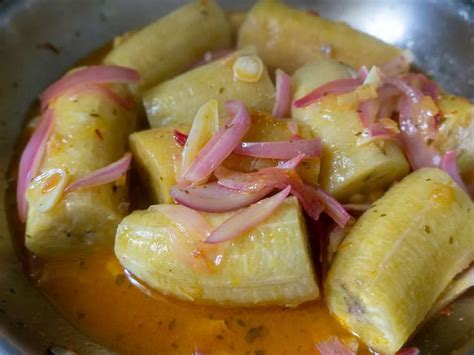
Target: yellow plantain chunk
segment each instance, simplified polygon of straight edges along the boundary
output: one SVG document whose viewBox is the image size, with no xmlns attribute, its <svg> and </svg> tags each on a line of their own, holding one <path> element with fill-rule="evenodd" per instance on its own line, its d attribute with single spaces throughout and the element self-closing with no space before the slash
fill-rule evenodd
<svg viewBox="0 0 474 355">
<path fill-rule="evenodd" d="M 104 63 L 129 67 L 138 71 L 141 77 L 140 88 L 146 89 L 160 82 L 168 79 L 188 69 L 193 63 L 202 58 L 205 52 L 212 50 L 227 48 L 231 47 L 231 37 L 229 25 L 223 11 L 214 0 L 197 0 L 174 11 L 142 29 L 128 34 L 123 38 L 119 39 L 114 47 L 104 60 Z"/>
<path fill-rule="evenodd" d="M 291 74 L 301 66 L 309 62 L 322 58 L 331 58 L 358 68 L 363 65 L 369 66 L 380 65 L 400 55 L 401 50 L 366 34 L 353 29 L 345 23 L 336 22 L 311 14 L 307 11 L 291 8 L 277 1 L 259 1 L 249 12 L 239 31 L 238 42 L 238 47 L 241 48 L 252 45 L 256 47 L 258 53 L 266 64 L 271 68 L 279 68 Z"/>
<path fill-rule="evenodd" d="M 256 110 L 271 112 L 274 102 L 275 90 L 265 67 L 257 82 L 245 82 L 235 78 L 233 63 L 240 57 L 245 56 L 236 54 L 230 58 L 218 60 L 189 71 L 168 81 L 162 83 L 146 92 L 143 99 L 149 122 L 153 128 L 182 122 L 191 123 L 198 109 L 211 99 L 217 99 L 220 117 L 225 117 L 225 101 L 230 100 L 241 100 L 248 110 Z"/>
<path fill-rule="evenodd" d="M 323 144 L 323 150 L 321 163 L 320 180 L 321 185 L 338 199 L 347 201 L 353 198 L 359 198 L 370 199 L 368 195 L 378 190 L 382 191 L 395 181 L 399 180 L 409 172 L 409 166 L 402 152 L 394 142 L 388 141 L 378 141 L 365 143 L 361 140 L 364 128 L 357 112 L 357 107 L 345 106 L 339 103 L 334 95 L 329 95 L 318 102 L 303 108 L 292 107 L 292 117 L 303 126 L 309 128 L 315 136 L 321 137 Z M 352 70 L 348 67 L 331 60 L 323 60 L 306 65 L 294 73 L 292 79 L 295 98 L 300 98 L 313 90 L 329 81 L 350 77 Z"/>
<path fill-rule="evenodd" d="M 61 192 L 67 185 L 91 172 L 106 166 L 120 159 L 128 149 L 128 137 L 135 129 L 137 121 L 136 110 L 124 108 L 106 98 L 92 92 L 80 94 L 74 99 L 64 96 L 55 100 L 51 106 L 54 112 L 53 129 L 40 170 L 40 176 L 34 179 L 27 192 L 29 207 L 26 228 L 25 242 L 28 249 L 41 256 L 59 256 L 77 253 L 81 250 L 101 245 L 112 245 L 116 227 L 128 211 L 127 196 L 127 188 L 125 179 L 95 187 L 81 188 L 65 193 Z M 115 89 L 123 95 L 130 95 L 129 89 L 114 84 Z M 59 180 L 59 174 L 50 174 L 56 171 L 63 171 L 64 180 Z M 53 197 L 49 196 L 52 191 L 58 192 Z M 40 177 L 50 177 L 44 180 Z"/>
<path fill-rule="evenodd" d="M 173 249 L 167 227 L 172 222 L 152 206 L 147 211 L 136 211 L 124 219 L 118 228 L 116 236 L 115 252 L 121 264 L 148 286 L 163 293 L 194 302 L 227 306 L 283 305 L 293 306 L 318 298 L 319 292 L 312 264 L 303 215 L 296 199 L 292 197 L 286 200 L 269 219 L 245 234 L 229 242 L 217 245 L 222 256 L 220 263 L 208 272 L 194 269 L 179 259 Z M 202 214 L 214 229 L 236 212 Z M 203 252 L 194 257 L 206 256 Z"/>
<path fill-rule="evenodd" d="M 134 159 L 134 163 L 138 171 L 143 185 L 149 190 L 152 203 L 172 203 L 173 201 L 169 191 L 170 187 L 176 184 L 176 173 L 181 165 L 181 153 L 183 149 L 174 139 L 174 130 L 187 134 L 190 128 L 189 124 L 178 124 L 173 126 L 169 126 L 132 133 L 129 138 L 130 146 Z"/>
<path fill-rule="evenodd" d="M 451 280 L 474 259 L 474 211 L 472 201 L 444 171 L 433 168 L 425 168 L 412 173 L 392 188 L 369 209 L 361 217 L 339 247 L 325 283 L 326 301 L 330 310 L 342 324 L 358 335 L 373 350 L 383 353 L 393 353 L 399 350 L 420 323 Z"/>
</svg>

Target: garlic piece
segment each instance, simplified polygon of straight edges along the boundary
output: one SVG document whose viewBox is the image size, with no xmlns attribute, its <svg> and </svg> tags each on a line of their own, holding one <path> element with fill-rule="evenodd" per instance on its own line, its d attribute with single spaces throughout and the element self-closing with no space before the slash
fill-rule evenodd
<svg viewBox="0 0 474 355">
<path fill-rule="evenodd" d="M 256 82 L 261 78 L 264 69 L 262 60 L 258 57 L 253 55 L 245 55 L 237 58 L 234 63 L 233 68 L 234 78 L 240 81 L 249 83 Z"/>
<path fill-rule="evenodd" d="M 36 209 L 41 212 L 47 212 L 55 206 L 60 199 L 66 186 L 68 179 L 66 172 L 62 169 L 56 168 L 58 169 L 51 169 L 43 172 L 33 179 L 26 193 L 26 197 L 31 207 Z"/>
</svg>

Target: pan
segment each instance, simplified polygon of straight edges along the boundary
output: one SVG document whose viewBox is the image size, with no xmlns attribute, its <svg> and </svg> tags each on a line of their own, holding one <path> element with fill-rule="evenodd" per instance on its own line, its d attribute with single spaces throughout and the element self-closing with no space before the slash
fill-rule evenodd
<svg viewBox="0 0 474 355">
<path fill-rule="evenodd" d="M 106 354 L 111 352 L 80 333 L 64 320 L 26 278 L 12 241 L 15 237 L 9 228 L 7 216 L 15 207 L 5 195 L 6 189 L 14 183 L 7 172 L 15 156 L 15 148 L 29 108 L 43 89 L 81 58 L 112 40 L 114 36 L 146 24 L 186 2 L 179 0 L 0 0 L 0 303 L 0 354 L 23 354 L 66 353 L 67 349 L 86 354 Z M 299 7 L 312 9 L 329 18 L 344 21 L 356 28 L 395 45 L 410 49 L 414 54 L 416 66 L 433 77 L 448 91 L 474 99 L 474 2 L 470 0 L 407 0 L 398 1 L 382 0 L 345 0 L 329 1 L 294 0 L 286 2 Z M 454 304 L 451 317 L 438 318 L 423 326 L 411 343 L 420 348 L 423 354 L 474 354 L 474 296 L 468 294 Z M 252 1 L 219 0 L 226 9 L 245 9 L 252 5 Z"/>
</svg>

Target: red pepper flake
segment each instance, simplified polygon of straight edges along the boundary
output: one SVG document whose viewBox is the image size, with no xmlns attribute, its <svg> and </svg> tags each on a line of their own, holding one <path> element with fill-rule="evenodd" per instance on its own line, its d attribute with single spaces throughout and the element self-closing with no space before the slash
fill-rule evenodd
<svg viewBox="0 0 474 355">
<path fill-rule="evenodd" d="M 452 313 L 452 311 L 450 307 L 448 306 L 444 308 L 439 312 L 443 315 L 446 316 L 450 316 Z"/>
<path fill-rule="evenodd" d="M 175 129 L 174 129 L 173 133 L 174 139 L 180 146 L 184 146 L 186 143 L 188 136 L 185 134 Z"/>
<path fill-rule="evenodd" d="M 99 129 L 95 129 L 95 131 L 94 131 L 96 135 L 99 139 L 99 140 L 103 141 L 104 139 L 102 134 L 100 130 Z"/>
</svg>

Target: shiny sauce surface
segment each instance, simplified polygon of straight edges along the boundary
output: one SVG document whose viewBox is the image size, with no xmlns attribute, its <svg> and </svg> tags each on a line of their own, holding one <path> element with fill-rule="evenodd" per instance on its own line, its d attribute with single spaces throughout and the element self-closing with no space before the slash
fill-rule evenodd
<svg viewBox="0 0 474 355">
<path fill-rule="evenodd" d="M 206 354 L 226 354 L 230 353 L 247 354 L 318 354 L 315 344 L 332 336 L 338 336 L 343 342 L 352 343 L 356 341 L 355 337 L 345 331 L 329 313 L 322 301 L 311 302 L 293 309 L 277 307 L 265 308 L 227 308 L 197 305 L 172 299 L 155 292 L 147 292 L 128 277 L 112 252 L 104 251 L 73 261 L 53 261 L 45 262 L 37 276 L 38 286 L 66 318 L 83 332 L 102 344 L 120 353 L 135 354 L 169 353 L 190 354 L 197 348 Z"/>
</svg>

